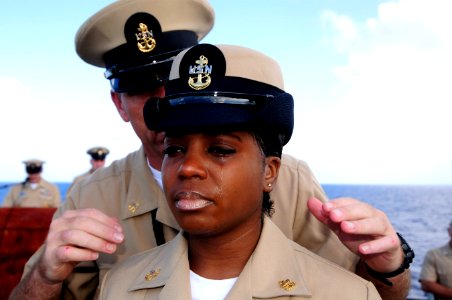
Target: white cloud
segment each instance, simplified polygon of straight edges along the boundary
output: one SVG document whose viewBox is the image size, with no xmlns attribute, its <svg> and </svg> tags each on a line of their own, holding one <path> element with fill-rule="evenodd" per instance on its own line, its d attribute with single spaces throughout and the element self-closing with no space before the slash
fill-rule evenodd
<svg viewBox="0 0 452 300">
<path fill-rule="evenodd" d="M 0 120 L 0 128 L 2 128 L 1 175 L 0 181 L 21 181 L 25 176 L 24 168 L 21 161 L 31 158 L 37 158 L 46 161 L 43 174 L 44 178 L 54 181 L 70 181 L 77 175 L 89 170 L 89 156 L 85 153 L 88 148 L 99 145 L 109 147 L 111 152 L 107 159 L 107 163 L 123 157 L 130 152 L 138 149 L 140 143 L 129 123 L 124 123 L 116 111 L 105 86 L 92 89 L 90 93 L 74 90 L 68 91 L 61 87 L 49 87 L 47 94 L 39 93 L 15 78 L 0 77 L 0 89 L 4 98 L 4 104 Z M 104 83 L 105 79 L 100 78 L 99 82 Z"/>
<path fill-rule="evenodd" d="M 418 183 L 431 183 L 435 181 L 442 183 L 452 183 L 451 177 L 439 179 L 435 177 L 435 168 L 444 173 L 444 165 L 452 165 L 452 142 L 449 137 L 452 120 L 450 116 L 452 95 L 452 65 L 451 50 L 452 22 L 447 13 L 450 7 L 450 1 L 403 0 L 396 2 L 381 3 L 378 8 L 377 15 L 360 23 L 347 16 L 328 11 L 323 14 L 323 19 L 333 33 L 330 40 L 338 51 L 347 56 L 347 64 L 332 68 L 337 80 L 335 87 L 330 87 L 335 94 L 336 104 L 319 107 L 304 116 L 301 127 L 316 125 L 316 134 L 309 137 L 309 131 L 304 132 L 303 136 L 315 142 L 316 146 L 305 154 L 306 159 L 320 171 L 317 175 L 322 181 L 386 183 L 405 183 L 411 181 Z M 306 146 L 290 145 L 289 151 Z"/>
</svg>

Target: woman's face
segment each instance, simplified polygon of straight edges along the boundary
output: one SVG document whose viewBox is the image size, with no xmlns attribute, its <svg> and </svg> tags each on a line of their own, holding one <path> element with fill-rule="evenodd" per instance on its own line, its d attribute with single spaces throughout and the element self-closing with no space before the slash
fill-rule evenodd
<svg viewBox="0 0 452 300">
<path fill-rule="evenodd" d="M 231 231 L 242 232 L 260 220 L 262 213 L 262 199 L 263 191 L 269 191 L 268 183 L 274 183 L 279 165 L 279 158 L 273 157 L 265 158 L 262 153 L 254 137 L 246 132 L 232 132 L 219 135 L 195 134 L 176 136 L 167 135 L 164 142 L 165 155 L 162 167 L 162 177 L 166 198 L 171 209 L 182 229 L 192 235 L 210 236 Z"/>
</svg>

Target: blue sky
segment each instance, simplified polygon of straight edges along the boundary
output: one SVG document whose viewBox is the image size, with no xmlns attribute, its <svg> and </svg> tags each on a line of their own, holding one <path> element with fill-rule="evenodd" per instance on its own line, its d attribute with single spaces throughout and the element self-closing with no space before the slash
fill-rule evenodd
<svg viewBox="0 0 452 300">
<path fill-rule="evenodd" d="M 308 0 L 210 0 L 216 14 L 215 27 L 203 41 L 215 44 L 237 44 L 261 51 L 279 61 L 284 74 L 286 90 L 295 97 L 296 119 L 294 135 L 285 152 L 307 161 L 320 183 L 423 184 L 452 184 L 452 143 L 450 137 L 451 119 L 452 26 L 449 14 L 450 0 L 346 1 Z M 0 181 L 23 181 L 24 169 L 21 161 L 30 158 L 45 159 L 44 177 L 53 181 L 69 181 L 89 168 L 88 148 L 99 144 L 112 150 L 107 163 L 137 149 L 140 144 L 130 125 L 121 120 L 110 100 L 108 81 L 103 78 L 103 70 L 84 63 L 74 52 L 74 37 L 77 29 L 88 17 L 112 1 L 89 0 L 71 1 L 25 1 L 1 0 L 0 5 L 0 86 L 2 97 L 0 128 L 2 143 L 0 155 Z"/>
</svg>

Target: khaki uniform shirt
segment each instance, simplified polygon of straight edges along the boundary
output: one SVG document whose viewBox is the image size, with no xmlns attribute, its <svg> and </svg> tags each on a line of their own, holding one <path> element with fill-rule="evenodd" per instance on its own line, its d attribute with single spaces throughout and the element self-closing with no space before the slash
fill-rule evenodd
<svg viewBox="0 0 452 300">
<path fill-rule="evenodd" d="M 230 300 L 259 299 L 327 299 L 348 300 L 381 299 L 373 284 L 342 268 L 314 254 L 303 247 L 287 239 L 284 235 L 270 219 L 266 217 L 260 238 L 255 249 L 235 283 L 225 299 Z M 191 293 L 187 242 L 181 232 L 176 238 L 164 245 L 128 258 L 122 263 L 115 266 L 104 278 L 102 285 L 100 299 L 112 300 L 119 299 L 141 299 L 180 300 L 191 299 Z M 286 287 L 279 282 L 288 281 Z"/>
<path fill-rule="evenodd" d="M 452 288 L 452 248 L 447 244 L 439 248 L 429 250 L 426 255 L 425 255 L 419 280 L 431 281 L 440 283 L 442 285 Z M 438 298 L 438 300 L 442 300 L 444 298 Z"/>
<path fill-rule="evenodd" d="M 89 171 L 86 172 L 80 175 L 75 177 L 73 181 L 69 187 L 66 192 L 66 197 L 67 199 L 70 193 L 72 188 L 78 183 L 90 176 L 94 171 L 89 170 Z"/>
<path fill-rule="evenodd" d="M 90 207 L 99 209 L 108 215 L 117 217 L 120 221 L 124 231 L 125 239 L 114 254 L 105 254 L 101 253 L 95 264 L 88 262 L 79 265 L 64 287 L 65 299 L 87 299 L 95 293 L 98 282 L 113 265 L 134 254 L 157 246 L 159 237 L 163 237 L 166 242 L 175 237 L 180 229 L 168 206 L 162 190 L 154 178 L 148 166 L 143 148 L 122 159 L 114 162 L 107 167 L 98 170 L 82 183 L 75 186 L 65 203 L 56 212 L 54 218 L 61 216 L 65 210 Z M 318 183 L 305 163 L 288 156 L 283 156 L 278 182 L 270 197 L 275 201 L 275 213 L 272 219 L 282 230 L 286 236 L 309 249 L 339 263 L 343 266 L 353 270 L 357 261 L 357 257 L 340 243 L 336 236 L 314 217 L 310 213 L 307 208 L 307 201 L 310 197 L 315 196 L 326 202 L 326 197 Z M 39 256 L 41 249 L 31 257 L 27 263 L 24 274 L 28 272 Z"/>
<path fill-rule="evenodd" d="M 3 201 L 3 207 L 58 207 L 61 202 L 61 198 L 59 189 L 56 185 L 45 180 L 41 179 L 36 188 L 32 189 L 31 185 L 28 181 L 24 184 L 18 184 L 12 187 L 9 192 L 6 196 Z"/>
</svg>

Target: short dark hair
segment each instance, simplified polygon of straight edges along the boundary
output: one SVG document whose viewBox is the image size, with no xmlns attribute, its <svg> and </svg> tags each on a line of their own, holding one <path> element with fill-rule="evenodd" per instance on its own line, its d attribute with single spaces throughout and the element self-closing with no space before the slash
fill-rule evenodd
<svg viewBox="0 0 452 300">
<path fill-rule="evenodd" d="M 282 144 L 280 144 L 279 149 L 274 143 L 270 143 L 272 144 L 269 148 L 268 139 L 264 139 L 260 133 L 253 132 L 252 134 L 254 138 L 264 157 L 274 156 L 281 157 L 282 149 Z M 263 192 L 262 213 L 270 217 L 274 214 L 274 201 L 270 197 L 270 192 Z"/>
<path fill-rule="evenodd" d="M 272 216 L 275 210 L 274 207 L 274 202 L 270 197 L 270 193 L 268 192 L 263 192 L 263 199 L 262 210 L 263 214 L 264 214 L 270 217 Z"/>
</svg>

